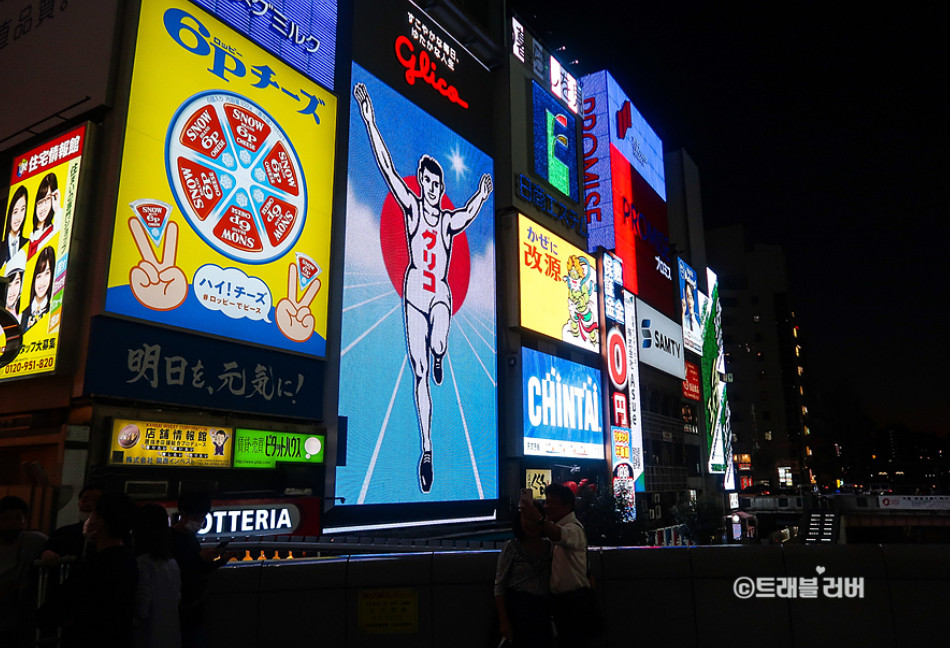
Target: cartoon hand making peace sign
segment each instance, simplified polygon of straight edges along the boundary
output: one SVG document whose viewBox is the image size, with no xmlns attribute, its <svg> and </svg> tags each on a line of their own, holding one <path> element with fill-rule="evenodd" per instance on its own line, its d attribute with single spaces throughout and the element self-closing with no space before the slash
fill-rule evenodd
<svg viewBox="0 0 950 648">
<path fill-rule="evenodd" d="M 169 222 L 159 261 L 156 256 L 144 226 L 137 218 L 130 218 L 129 227 L 142 260 L 130 270 L 129 281 L 134 296 L 144 306 L 152 310 L 167 311 L 178 307 L 186 300 L 188 289 L 188 281 L 182 269 L 176 266 L 178 230 L 177 222 Z"/>
<path fill-rule="evenodd" d="M 314 278 L 298 302 L 296 298 L 298 278 L 298 271 L 295 263 L 291 263 L 288 272 L 288 296 L 280 300 L 276 307 L 276 321 L 279 329 L 288 339 L 298 342 L 304 342 L 312 336 L 315 326 L 315 321 L 309 307 L 321 287 L 321 283 L 318 278 Z"/>
</svg>

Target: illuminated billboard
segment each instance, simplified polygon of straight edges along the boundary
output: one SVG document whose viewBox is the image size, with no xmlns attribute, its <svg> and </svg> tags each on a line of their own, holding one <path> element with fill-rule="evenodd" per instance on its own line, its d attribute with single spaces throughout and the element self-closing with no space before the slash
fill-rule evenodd
<svg viewBox="0 0 950 648">
<path fill-rule="evenodd" d="M 0 245 L 0 275 L 8 281 L 5 308 L 9 325 L 18 322 L 21 335 L 21 346 L 16 356 L 0 370 L 0 381 L 51 372 L 56 370 L 63 314 L 63 298 L 69 278 L 67 274 L 82 158 L 86 135 L 86 126 L 80 126 L 15 157 L 10 180 L 9 198 L 2 219 L 3 239 Z"/>
<path fill-rule="evenodd" d="M 497 498 L 497 378 L 493 160 L 486 154 L 355 62 L 352 67 L 346 240 L 342 306 L 339 414 L 347 420 L 346 460 L 336 471 L 336 495 L 353 504 L 401 503 L 491 499 Z"/>
<path fill-rule="evenodd" d="M 324 460 L 324 436 L 320 435 L 246 429 L 237 428 L 235 432 L 233 464 L 235 468 L 252 468 L 271 469 L 276 467 L 278 463 L 311 464 L 322 464 Z"/>
<path fill-rule="evenodd" d="M 512 53 L 518 61 L 526 66 L 538 81 L 542 83 L 575 114 L 579 113 L 581 102 L 581 96 L 580 85 L 575 77 L 531 35 L 517 19 L 512 17 Z"/>
<path fill-rule="evenodd" d="M 639 360 L 682 380 L 686 378 L 682 330 L 681 326 L 641 300 L 637 298 L 637 314 L 639 343 Z"/>
<path fill-rule="evenodd" d="M 630 431 L 630 464 L 633 472 L 632 476 L 637 491 L 645 491 L 643 440 L 642 435 L 641 399 L 639 388 L 639 364 L 636 297 L 628 291 L 624 290 L 623 295 L 625 324 L 626 348 L 628 356 L 628 383 L 627 387 L 629 427 Z"/>
<path fill-rule="evenodd" d="M 336 100 L 333 95 L 190 3 L 180 0 L 145 0 L 139 22 L 106 298 L 106 311 L 154 323 L 318 357 L 326 355 L 327 283 L 329 256 Z"/>
<path fill-rule="evenodd" d="M 214 427 L 140 420 L 115 419 L 112 426 L 111 445 L 108 463 L 112 465 L 182 467 L 227 468 L 231 467 L 234 433 L 232 428 Z"/>
<path fill-rule="evenodd" d="M 600 246 L 616 252 L 625 262 L 625 288 L 671 317 L 675 315 L 672 275 L 673 262 L 670 250 L 663 170 L 662 144 L 653 131 L 632 106 L 626 96 L 609 74 L 601 72 L 584 77 L 584 109 L 583 132 L 585 208 L 588 234 L 588 251 Z"/>
<path fill-rule="evenodd" d="M 192 0 L 197 4 L 215 15 L 232 28 L 326 88 L 333 90 L 337 19 L 337 0 Z"/>
<path fill-rule="evenodd" d="M 681 306 L 682 324 L 684 344 L 687 349 L 697 354 L 702 355 L 702 322 L 698 296 L 697 277 L 696 271 L 682 260 L 678 258 L 679 282 L 679 291 Z"/>
<path fill-rule="evenodd" d="M 702 392 L 706 399 L 704 408 L 708 451 L 708 471 L 713 474 L 721 474 L 732 473 L 731 424 L 731 414 L 727 399 L 727 385 L 725 381 L 725 366 L 724 349 L 722 341 L 722 316 L 720 303 L 718 278 L 712 270 L 707 268 L 707 284 L 710 294 L 708 298 L 700 292 L 703 328 L 702 381 Z"/>
<path fill-rule="evenodd" d="M 596 259 L 523 215 L 519 215 L 519 260 L 521 326 L 590 351 L 599 351 L 601 334 L 598 310 L 597 268 Z"/>
<path fill-rule="evenodd" d="M 532 115 L 533 137 L 534 172 L 572 200 L 578 200 L 577 154 L 577 138 L 575 117 L 549 94 L 536 82 L 532 80 Z"/>
<path fill-rule="evenodd" d="M 601 371 L 526 348 L 522 349 L 524 455 L 531 455 L 599 459 L 604 459 L 603 418 L 601 408 Z"/>
</svg>

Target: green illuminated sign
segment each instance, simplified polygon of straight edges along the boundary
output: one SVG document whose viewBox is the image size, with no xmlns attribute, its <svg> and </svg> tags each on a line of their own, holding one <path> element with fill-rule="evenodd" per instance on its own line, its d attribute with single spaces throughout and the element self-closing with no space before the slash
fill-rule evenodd
<svg viewBox="0 0 950 648">
<path fill-rule="evenodd" d="M 275 468 L 278 463 L 322 464 L 324 460 L 324 435 L 243 429 L 238 428 L 234 445 L 234 468 Z"/>
</svg>

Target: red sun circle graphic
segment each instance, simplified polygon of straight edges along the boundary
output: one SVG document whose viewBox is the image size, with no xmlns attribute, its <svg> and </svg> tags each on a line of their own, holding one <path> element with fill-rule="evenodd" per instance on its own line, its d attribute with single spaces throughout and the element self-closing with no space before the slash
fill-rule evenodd
<svg viewBox="0 0 950 648">
<path fill-rule="evenodd" d="M 380 216 L 380 247 L 387 272 L 398 295 L 403 298 L 404 279 L 409 260 L 408 244 L 404 214 L 390 192 L 384 200 Z M 465 231 L 453 237 L 448 277 L 448 282 L 452 295 L 453 316 L 460 309 L 466 297 L 469 285 L 471 269 L 470 251 Z M 413 176 L 408 176 L 403 179 L 410 190 L 417 196 L 421 195 L 417 178 Z M 443 210 L 455 209 L 448 197 L 443 195 L 441 206 Z"/>
</svg>

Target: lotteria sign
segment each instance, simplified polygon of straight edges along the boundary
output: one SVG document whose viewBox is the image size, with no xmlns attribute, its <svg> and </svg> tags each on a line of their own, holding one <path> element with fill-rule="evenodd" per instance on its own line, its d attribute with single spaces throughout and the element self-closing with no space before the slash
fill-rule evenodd
<svg viewBox="0 0 950 648">
<path fill-rule="evenodd" d="M 597 459 L 604 459 L 603 418 L 601 408 L 601 374 L 599 370 L 529 349 L 522 348 L 524 455 L 556 456 Z"/>
</svg>

